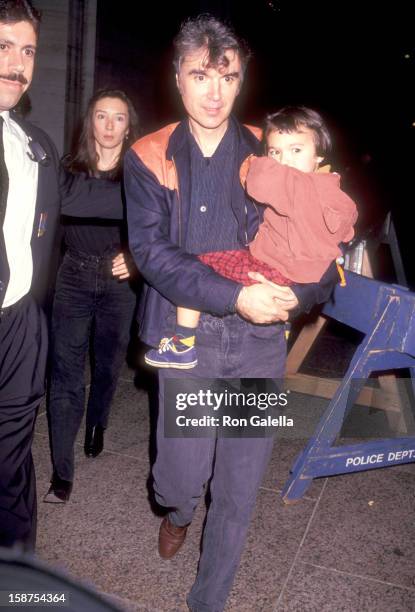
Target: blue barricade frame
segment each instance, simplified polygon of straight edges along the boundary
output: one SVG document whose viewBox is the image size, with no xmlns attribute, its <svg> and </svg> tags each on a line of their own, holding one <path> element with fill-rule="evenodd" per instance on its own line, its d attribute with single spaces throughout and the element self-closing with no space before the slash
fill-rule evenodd
<svg viewBox="0 0 415 612">
<path fill-rule="evenodd" d="M 346 271 L 347 287 L 336 286 L 332 299 L 323 307 L 323 314 L 362 332 L 365 336 L 355 353 L 344 377 L 317 426 L 314 434 L 292 467 L 291 474 L 282 491 L 284 503 L 296 502 L 306 491 L 314 478 L 378 468 L 404 463 L 415 462 L 415 436 L 374 440 L 346 446 L 333 446 L 345 419 L 371 372 L 409 368 L 414 394 L 415 391 L 415 294 L 400 286 L 387 284 Z"/>
</svg>

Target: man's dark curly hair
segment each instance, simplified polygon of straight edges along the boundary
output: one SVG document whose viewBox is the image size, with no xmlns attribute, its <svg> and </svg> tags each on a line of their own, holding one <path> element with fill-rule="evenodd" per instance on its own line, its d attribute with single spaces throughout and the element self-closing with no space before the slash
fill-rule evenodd
<svg viewBox="0 0 415 612">
<path fill-rule="evenodd" d="M 25 21 L 29 22 L 32 26 L 38 35 L 40 25 L 41 15 L 39 11 L 35 9 L 30 0 L 0 0 L 0 23 L 5 23 L 10 24 Z"/>
<path fill-rule="evenodd" d="M 181 64 L 184 58 L 202 48 L 206 48 L 207 68 L 227 67 L 230 61 L 226 55 L 226 51 L 231 50 L 238 54 L 241 64 L 242 78 L 251 54 L 249 49 L 245 41 L 236 36 L 231 27 L 225 24 L 208 14 L 203 14 L 194 18 L 190 18 L 183 23 L 174 41 L 174 48 L 175 52 L 173 62 L 176 72 L 179 73 Z"/>
</svg>

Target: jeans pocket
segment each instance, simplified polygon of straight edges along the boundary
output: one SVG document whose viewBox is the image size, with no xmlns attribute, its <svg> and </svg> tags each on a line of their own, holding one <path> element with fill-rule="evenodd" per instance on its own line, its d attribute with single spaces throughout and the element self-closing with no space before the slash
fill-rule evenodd
<svg viewBox="0 0 415 612">
<path fill-rule="evenodd" d="M 70 299 L 71 302 L 85 299 L 85 294 L 90 294 L 95 291 L 97 278 L 95 270 L 87 266 L 86 262 L 78 261 L 66 256 L 59 269 L 56 281 L 55 290 L 55 299 L 61 300 Z"/>
<path fill-rule="evenodd" d="M 86 269 L 87 265 L 85 261 L 78 259 L 74 258 L 68 251 L 64 257 L 62 264 L 61 263 L 60 273 L 64 274 L 65 273 L 76 274 Z"/>
<path fill-rule="evenodd" d="M 247 323 L 249 333 L 252 337 L 266 340 L 276 338 L 282 333 L 284 325 L 278 323 L 276 324 L 263 324 L 265 325 Z"/>
</svg>

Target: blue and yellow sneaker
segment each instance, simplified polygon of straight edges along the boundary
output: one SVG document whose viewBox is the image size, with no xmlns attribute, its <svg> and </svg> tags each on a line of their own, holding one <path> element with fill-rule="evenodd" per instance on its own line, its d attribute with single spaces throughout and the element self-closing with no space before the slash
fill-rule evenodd
<svg viewBox="0 0 415 612">
<path fill-rule="evenodd" d="M 189 369 L 194 368 L 197 364 L 197 355 L 195 345 L 188 346 L 183 342 L 179 336 L 174 336 L 170 338 L 162 338 L 158 349 L 152 349 L 145 354 L 144 359 L 147 364 L 155 367 L 164 368 L 168 368 Z"/>
</svg>

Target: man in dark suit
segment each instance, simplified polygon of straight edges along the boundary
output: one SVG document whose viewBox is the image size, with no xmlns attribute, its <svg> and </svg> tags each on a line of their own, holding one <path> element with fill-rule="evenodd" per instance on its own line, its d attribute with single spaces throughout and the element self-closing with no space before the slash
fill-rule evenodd
<svg viewBox="0 0 415 612">
<path fill-rule="evenodd" d="M 72 190 L 60 168 L 57 151 L 48 136 L 40 129 L 17 117 L 13 110 L 31 83 L 35 59 L 39 22 L 39 15 L 28 0 L 0 0 L 0 546 L 10 546 L 19 541 L 28 549 L 34 548 L 36 532 L 36 497 L 35 478 L 31 449 L 36 413 L 44 393 L 47 350 L 47 331 L 45 317 L 42 307 L 47 289 L 50 284 L 49 270 L 60 211 L 60 195 L 63 189 L 74 193 L 73 204 L 69 198 L 65 212 L 79 216 L 114 216 L 104 212 L 112 208 L 111 189 L 105 188 L 105 199 L 101 199 L 99 191 L 95 191 L 96 199 L 83 197 L 82 202 L 88 201 L 88 211 L 77 210 L 78 193 L 89 184 L 80 176 Z M 113 199 L 119 209 L 119 194 Z"/>
<path fill-rule="evenodd" d="M 11 112 L 31 83 L 37 42 L 39 15 L 27 1 L 0 0 L 0 181 L 0 384 L 0 545 L 9 546 L 20 540 L 29 548 L 34 546 L 36 527 L 36 492 L 31 447 L 36 412 L 44 392 L 44 378 L 47 350 L 46 323 L 42 311 L 30 293 L 31 286 L 36 286 L 36 276 L 42 274 L 42 264 L 52 244 L 49 226 L 55 224 L 59 209 L 58 174 L 54 150 L 45 134 L 34 128 L 28 134 Z M 48 166 L 42 166 L 31 158 L 33 142 L 41 142 L 42 155 L 48 155 L 51 161 Z"/>
</svg>

